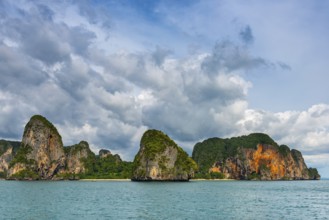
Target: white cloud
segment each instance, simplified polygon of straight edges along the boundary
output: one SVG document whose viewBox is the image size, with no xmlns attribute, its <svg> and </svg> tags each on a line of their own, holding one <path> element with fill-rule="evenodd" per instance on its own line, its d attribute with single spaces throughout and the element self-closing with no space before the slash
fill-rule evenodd
<svg viewBox="0 0 329 220">
<path fill-rule="evenodd" d="M 329 104 L 314 104 L 301 110 L 279 111 L 254 109 L 250 104 L 250 93 L 257 92 L 259 97 L 271 90 L 279 93 L 270 97 L 266 96 L 267 102 L 271 103 L 273 99 L 283 99 L 280 86 L 270 73 L 287 69 L 287 63 L 277 62 L 282 46 L 271 41 L 277 38 L 268 36 L 272 26 L 264 26 L 264 21 L 258 19 L 257 15 L 247 16 L 240 4 L 211 1 L 193 3 L 183 7 L 169 7 L 165 2 L 157 4 L 153 15 L 156 19 L 151 21 L 132 8 L 119 5 L 108 8 L 102 5 L 89 6 L 86 2 L 73 4 L 68 2 L 52 3 L 46 6 L 41 2 L 22 1 L 0 4 L 0 20 L 3 25 L 0 28 L 0 138 L 20 139 L 24 124 L 32 114 L 42 114 L 55 123 L 62 135 L 65 145 L 71 145 L 84 139 L 90 143 L 93 149 L 109 148 L 114 152 L 119 153 L 126 159 L 131 159 L 138 149 L 139 141 L 144 131 L 149 128 L 161 129 L 190 150 L 197 141 L 214 136 L 225 137 L 247 134 L 253 132 L 264 132 L 269 134 L 280 144 L 286 144 L 303 152 L 308 163 L 317 165 L 316 158 L 322 161 L 329 156 Z M 296 79 L 297 81 L 285 80 L 293 88 L 297 84 L 299 78 L 292 74 L 290 79 Z M 266 48 L 275 48 L 274 55 L 259 48 L 261 44 Z M 274 18 L 272 14 L 276 31 L 282 18 Z M 292 50 L 284 43 L 284 50 L 288 55 L 284 57 L 283 62 Z M 200 49 L 193 50 L 193 54 L 186 52 L 191 45 Z M 321 162 L 322 171 L 328 169 L 328 164 Z M 131 11 L 130 16 L 123 16 L 122 11 Z M 244 32 L 244 40 L 240 43 L 239 34 Z M 260 6 L 252 4 L 248 8 L 256 9 Z M 263 84 L 258 84 L 266 77 L 269 81 Z M 215 29 L 211 19 L 218 23 Z M 283 8 L 279 4 L 275 10 Z M 272 42 L 270 46 L 264 46 L 268 42 Z M 257 75 L 259 71 L 265 71 L 261 75 Z M 270 39 L 265 42 L 264 35 Z M 249 47 L 252 39 L 253 48 Z M 296 66 L 296 59 L 291 63 Z M 255 55 L 260 51 L 261 56 Z M 214 45 L 211 52 L 210 45 Z"/>
<path fill-rule="evenodd" d="M 242 133 L 247 133 L 253 131 L 265 131 L 275 138 L 280 144 L 286 144 L 299 149 L 308 154 L 312 154 L 315 152 L 322 152 L 326 153 L 329 152 L 329 138 L 328 114 L 329 106 L 322 104 L 311 106 L 308 110 L 299 112 L 297 111 L 291 112 L 291 111 L 275 113 L 263 111 L 259 111 L 250 109 L 245 112 L 246 116 L 237 123 L 242 129 Z"/>
</svg>

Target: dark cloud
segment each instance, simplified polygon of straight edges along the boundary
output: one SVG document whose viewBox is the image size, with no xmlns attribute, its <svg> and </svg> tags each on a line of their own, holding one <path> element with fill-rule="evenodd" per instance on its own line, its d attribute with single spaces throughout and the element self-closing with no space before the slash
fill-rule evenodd
<svg viewBox="0 0 329 220">
<path fill-rule="evenodd" d="M 184 105 L 175 105 L 171 103 L 160 103 L 143 108 L 143 113 L 142 118 L 143 124 L 150 128 L 158 129 L 164 131 L 173 138 L 177 140 L 184 141 L 195 141 L 201 137 L 216 135 L 218 132 L 218 128 L 215 123 L 208 124 L 213 119 L 205 109 L 201 106 L 195 106 L 188 103 Z"/>
<path fill-rule="evenodd" d="M 162 72 L 158 70 L 158 75 L 161 79 L 161 72 L 165 75 L 166 82 L 164 86 L 155 88 L 152 93 L 156 99 L 155 103 L 150 103 L 142 109 L 142 118 L 143 124 L 149 127 L 154 128 L 161 129 L 165 131 L 176 139 L 182 141 L 192 141 L 198 140 L 202 137 L 207 137 L 207 135 L 215 136 L 219 134 L 226 135 L 232 132 L 234 125 L 224 121 L 230 118 L 235 119 L 241 117 L 244 109 L 244 101 L 249 84 L 238 76 L 228 72 L 227 68 L 223 68 L 215 74 L 213 72 L 214 62 L 206 62 L 210 59 L 210 55 L 194 60 L 193 58 L 189 60 L 181 60 L 172 64 L 163 65 Z M 228 61 L 230 58 L 223 54 L 219 54 L 224 51 L 218 50 L 217 55 Z M 241 110 L 231 111 L 232 105 Z M 170 75 L 168 69 L 172 70 Z"/>
<path fill-rule="evenodd" d="M 28 10 L 22 11 L 25 13 L 20 13 L 21 15 L 15 17 L 11 16 L 4 20 L 1 32 L 17 43 L 19 47 L 23 49 L 24 53 L 48 65 L 52 65 L 58 62 L 64 62 L 70 60 L 70 53 L 81 54 L 85 54 L 88 47 L 96 35 L 92 32 L 78 26 L 74 27 L 70 27 L 63 23 L 55 23 L 53 20 L 54 12 L 47 6 L 40 4 L 32 7 Z"/>
<path fill-rule="evenodd" d="M 232 71 L 240 69 L 250 69 L 268 65 L 268 62 L 262 58 L 256 57 L 251 56 L 248 51 L 244 48 L 237 45 L 232 42 L 228 41 L 223 41 L 225 42 L 220 42 L 216 44 L 213 50 L 212 54 L 207 57 L 202 65 L 203 70 L 208 74 L 215 75 L 219 73 L 217 72 L 224 71 Z"/>
<path fill-rule="evenodd" d="M 0 84 L 3 89 L 7 89 L 19 92 L 18 88 L 19 89 L 23 89 L 26 84 L 33 85 L 38 85 L 43 82 L 47 79 L 47 75 L 44 71 L 40 70 L 40 65 L 20 51 L 18 48 L 14 48 L 0 43 L 0 67 L 1 77 Z"/>
<path fill-rule="evenodd" d="M 68 32 L 67 40 L 70 45 L 71 46 L 74 53 L 76 54 L 83 55 L 87 56 L 88 49 L 89 47 L 95 39 L 96 38 L 96 34 L 93 32 L 89 31 L 82 27 L 72 27 Z"/>
<path fill-rule="evenodd" d="M 161 48 L 158 46 L 157 46 L 155 51 L 152 54 L 152 58 L 153 58 L 155 63 L 159 66 L 161 66 L 163 63 L 165 59 L 168 55 L 172 53 L 170 50 Z"/>
<path fill-rule="evenodd" d="M 57 85 L 67 92 L 74 100 L 79 101 L 83 101 L 85 98 L 86 87 L 89 82 L 90 77 L 92 77 L 92 72 L 89 72 L 89 71 L 88 67 L 83 68 L 84 63 L 81 63 L 76 61 L 72 61 L 67 63 L 66 64 L 61 70 L 55 73 L 54 77 L 55 83 L 56 81 Z"/>
<path fill-rule="evenodd" d="M 254 42 L 254 36 L 253 36 L 251 27 L 248 24 L 246 27 L 239 32 L 239 35 L 242 41 L 246 44 L 250 44 Z"/>
<path fill-rule="evenodd" d="M 50 24 L 46 23 L 38 17 L 31 17 L 27 16 L 20 19 L 8 19 L 4 25 L 5 31 L 9 33 L 9 37 L 14 41 L 22 48 L 24 53 L 49 65 L 69 59 L 70 46 L 62 37 L 65 33 L 65 28 L 61 27 L 56 28 Z"/>
<path fill-rule="evenodd" d="M 32 112 L 36 110 L 36 108 L 31 101 L 32 100 L 22 97 L 21 95 L 15 94 L 15 90 L 22 90 L 19 86 L 12 90 L 7 89 L 3 89 L 3 87 L 0 87 L 0 129 L 0 139 L 3 138 L 15 140 L 19 140 L 22 138 L 24 127 L 30 117 Z M 28 90 L 25 90 L 18 93 L 23 93 Z M 27 89 L 31 89 L 30 87 Z"/>
<path fill-rule="evenodd" d="M 225 105 L 231 101 L 239 99 L 244 99 L 246 95 L 244 91 L 245 87 L 238 83 L 234 82 L 234 77 L 230 78 L 229 76 L 222 74 L 216 79 L 209 79 L 204 76 L 205 81 L 201 82 L 201 81 L 197 82 L 197 78 L 193 83 L 185 84 L 185 91 L 186 95 L 193 104 L 205 104 L 205 102 L 215 102 L 219 105 Z"/>
</svg>

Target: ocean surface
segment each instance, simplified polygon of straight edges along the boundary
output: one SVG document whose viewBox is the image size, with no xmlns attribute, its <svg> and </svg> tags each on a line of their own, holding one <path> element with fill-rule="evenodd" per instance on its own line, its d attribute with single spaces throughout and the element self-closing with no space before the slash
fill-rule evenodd
<svg viewBox="0 0 329 220">
<path fill-rule="evenodd" d="M 0 219 L 104 219 L 239 219 L 329 219 L 329 180 L 311 181 L 271 181 L 267 182 L 257 181 L 202 181 L 180 182 L 145 182 L 115 181 L 89 182 L 85 181 L 38 181 L 34 182 L 24 181 L 4 181 L 0 182 Z"/>
</svg>

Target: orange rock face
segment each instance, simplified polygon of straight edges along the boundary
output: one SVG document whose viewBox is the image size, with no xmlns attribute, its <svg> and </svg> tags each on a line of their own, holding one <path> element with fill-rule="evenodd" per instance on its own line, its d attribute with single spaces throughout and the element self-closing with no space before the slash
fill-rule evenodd
<svg viewBox="0 0 329 220">
<path fill-rule="evenodd" d="M 285 162 L 284 160 L 279 153 L 279 152 L 272 147 L 268 147 L 268 146 L 264 147 L 264 146 L 260 144 L 257 146 L 257 150 L 253 153 L 253 160 L 251 160 L 251 165 L 252 169 L 256 171 L 256 173 L 259 173 L 261 168 L 269 169 L 270 173 L 271 179 L 280 179 L 284 177 L 285 175 L 285 171 L 284 166 L 285 168 Z"/>
<path fill-rule="evenodd" d="M 227 179 L 254 179 L 269 180 L 292 179 L 309 179 L 307 167 L 301 154 L 299 151 L 293 150 L 283 156 L 279 151 L 277 146 L 258 144 L 257 149 L 243 148 L 239 148 L 237 156 L 228 158 L 224 161 L 218 161 L 210 168 L 209 172 L 220 172 L 224 174 Z"/>
</svg>

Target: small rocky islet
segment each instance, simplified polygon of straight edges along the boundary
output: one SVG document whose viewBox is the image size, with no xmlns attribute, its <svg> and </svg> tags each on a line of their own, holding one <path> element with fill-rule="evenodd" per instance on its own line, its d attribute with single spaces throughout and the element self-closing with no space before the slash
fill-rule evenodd
<svg viewBox="0 0 329 220">
<path fill-rule="evenodd" d="M 188 154 L 171 139 L 167 135 L 160 131 L 156 130 L 148 130 L 142 136 L 140 145 L 140 149 L 136 156 L 135 155 L 132 177 L 132 181 L 187 181 L 195 176 L 193 175 L 197 170 L 197 165 L 192 158 L 189 157 Z"/>
<path fill-rule="evenodd" d="M 11 180 L 53 180 L 102 179 L 130 179 L 134 181 L 187 181 L 194 178 L 213 179 L 258 180 L 319 180 L 320 176 L 316 168 L 308 168 L 305 163 L 301 152 L 290 148 L 285 145 L 279 145 L 267 135 L 262 133 L 254 133 L 249 135 L 224 139 L 220 138 L 210 138 L 196 144 L 191 157 L 168 136 L 160 130 L 148 130 L 142 136 L 139 150 L 135 157 L 133 162 L 123 161 L 118 154 L 113 155 L 109 150 L 104 149 L 100 150 L 98 155 L 94 154 L 90 149 L 88 142 L 84 141 L 71 146 L 64 146 L 60 135 L 55 126 L 44 117 L 40 115 L 34 115 L 26 125 L 21 142 L 15 141 L 0 140 L 0 178 Z"/>
</svg>

